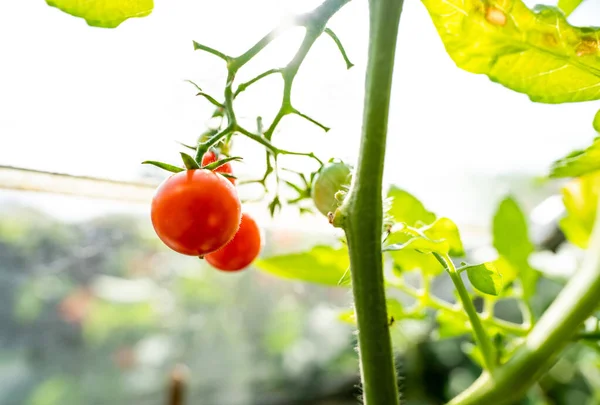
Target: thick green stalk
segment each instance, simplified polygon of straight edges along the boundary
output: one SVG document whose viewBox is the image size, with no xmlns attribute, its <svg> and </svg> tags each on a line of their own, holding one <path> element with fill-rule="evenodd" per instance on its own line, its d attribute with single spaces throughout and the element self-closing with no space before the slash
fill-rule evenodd
<svg viewBox="0 0 600 405">
<path fill-rule="evenodd" d="M 355 309 L 358 327 L 359 352 L 361 368 L 363 397 L 365 405 L 390 405 L 399 404 L 397 381 L 387 315 L 383 273 L 381 242 L 383 216 L 382 199 L 382 182 L 389 109 L 398 26 L 403 4 L 403 0 L 370 0 L 370 42 L 368 55 L 362 135 L 358 163 L 352 186 L 348 197 L 336 215 L 347 236 L 350 257 Z"/>
<path fill-rule="evenodd" d="M 571 340 L 577 333 L 580 326 L 597 308 L 600 294 L 600 215 L 597 215 L 588 250 L 580 270 L 568 283 L 532 330 L 523 344 L 507 364 L 497 369 L 493 377 L 485 373 L 468 389 L 451 401 L 450 405 L 499 405 L 512 403 L 523 395 L 542 374 L 547 371 L 558 354 Z"/>
</svg>

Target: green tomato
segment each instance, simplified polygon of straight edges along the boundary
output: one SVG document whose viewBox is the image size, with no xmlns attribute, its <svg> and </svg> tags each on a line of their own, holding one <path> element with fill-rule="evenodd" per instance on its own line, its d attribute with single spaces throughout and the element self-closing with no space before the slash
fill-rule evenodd
<svg viewBox="0 0 600 405">
<path fill-rule="evenodd" d="M 312 198 L 315 205 L 320 212 L 325 215 L 336 210 L 340 203 L 336 197 L 336 193 L 340 192 L 345 192 L 350 184 L 352 176 L 351 167 L 343 162 L 334 162 L 324 165 L 314 178 L 312 189 Z"/>
</svg>

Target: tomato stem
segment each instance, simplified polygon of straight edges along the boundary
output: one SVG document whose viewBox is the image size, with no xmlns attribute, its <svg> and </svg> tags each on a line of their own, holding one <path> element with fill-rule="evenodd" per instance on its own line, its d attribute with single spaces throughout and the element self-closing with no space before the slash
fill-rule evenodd
<svg viewBox="0 0 600 405">
<path fill-rule="evenodd" d="M 435 252 L 433 254 L 449 275 L 456 288 L 463 307 L 468 316 L 473 332 L 474 338 L 482 354 L 484 366 L 487 370 L 492 371 L 496 365 L 496 354 L 491 341 L 484 328 L 470 296 L 465 286 L 459 273 L 449 257 L 445 257 Z"/>
<path fill-rule="evenodd" d="M 397 381 L 390 335 L 385 296 L 381 239 L 383 220 L 382 180 L 395 53 L 399 22 L 403 4 L 403 0 L 370 0 L 370 40 L 367 66 L 363 126 L 358 163 L 349 194 L 335 216 L 341 215 L 340 221 L 347 237 L 350 258 L 354 303 L 358 329 L 359 351 L 364 402 L 369 405 L 399 405 Z"/>
<path fill-rule="evenodd" d="M 533 328 L 525 341 L 506 364 L 496 370 L 493 377 L 485 373 L 468 389 L 464 391 L 448 404 L 453 405 L 464 405 L 509 404 L 520 398 L 552 364 L 561 350 L 574 338 L 578 337 L 579 327 L 597 309 L 600 292 L 600 214 L 595 219 L 594 227 L 587 252 L 581 267 L 575 276 L 570 280 Z M 600 204 L 596 209 L 600 210 Z"/>
</svg>

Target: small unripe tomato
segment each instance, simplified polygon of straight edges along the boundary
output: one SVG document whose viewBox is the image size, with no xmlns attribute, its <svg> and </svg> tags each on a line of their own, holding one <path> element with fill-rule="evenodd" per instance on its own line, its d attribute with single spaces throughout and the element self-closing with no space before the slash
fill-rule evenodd
<svg viewBox="0 0 600 405">
<path fill-rule="evenodd" d="M 153 226 L 159 238 L 170 248 L 184 255 L 202 256 L 220 248 L 232 239 L 239 228 L 241 217 L 241 204 L 234 186 L 224 177 L 208 170 L 198 169 L 180 172 L 167 178 L 157 189 L 153 198 L 151 208 L 151 217 Z"/>
<path fill-rule="evenodd" d="M 340 196 L 340 192 L 345 192 L 350 184 L 352 176 L 351 167 L 345 163 L 339 162 L 334 162 L 324 165 L 315 177 L 312 186 L 312 198 L 315 205 L 320 212 L 325 215 L 336 210 L 339 205 Z"/>
<path fill-rule="evenodd" d="M 247 267 L 256 259 L 260 252 L 261 248 L 261 239 L 260 230 L 255 220 L 249 214 L 243 213 L 239 229 L 231 241 L 218 250 L 205 256 L 206 261 L 214 267 L 220 270 L 227 271 L 236 271 L 241 270 Z"/>
<path fill-rule="evenodd" d="M 208 151 L 203 157 L 201 163 L 202 166 L 205 166 L 209 164 L 217 161 L 218 159 L 216 155 L 213 151 Z M 232 175 L 233 171 L 230 163 L 228 162 L 214 170 L 215 172 L 224 173 Z M 231 183 L 235 185 L 236 182 L 234 178 L 228 178 Z"/>
</svg>

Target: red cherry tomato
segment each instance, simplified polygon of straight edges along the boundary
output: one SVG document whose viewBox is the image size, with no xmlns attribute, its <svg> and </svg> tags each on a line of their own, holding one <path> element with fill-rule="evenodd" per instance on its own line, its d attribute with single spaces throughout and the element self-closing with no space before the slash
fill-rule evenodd
<svg viewBox="0 0 600 405">
<path fill-rule="evenodd" d="M 254 219 L 249 215 L 244 213 L 241 220 L 240 227 L 233 239 L 223 247 L 216 251 L 205 256 L 206 261 L 217 269 L 225 271 L 237 271 L 245 268 L 253 262 L 259 254 L 261 249 L 261 241 L 260 230 Z"/>
<path fill-rule="evenodd" d="M 218 160 L 216 155 L 213 151 L 209 151 L 205 153 L 202 159 L 201 166 L 205 166 Z M 214 171 L 222 173 L 231 174 L 232 176 L 233 172 L 230 162 L 225 164 L 214 170 Z M 235 178 L 227 178 L 231 183 L 235 185 Z"/>
<path fill-rule="evenodd" d="M 232 239 L 239 228 L 241 217 L 241 204 L 234 186 L 223 177 L 208 170 L 199 169 L 180 172 L 166 179 L 157 189 L 153 198 L 151 208 L 151 217 L 154 228 L 159 238 L 170 248 L 184 255 L 202 256 L 219 249 Z"/>
</svg>

